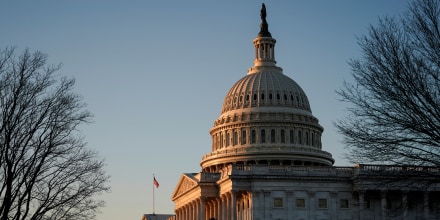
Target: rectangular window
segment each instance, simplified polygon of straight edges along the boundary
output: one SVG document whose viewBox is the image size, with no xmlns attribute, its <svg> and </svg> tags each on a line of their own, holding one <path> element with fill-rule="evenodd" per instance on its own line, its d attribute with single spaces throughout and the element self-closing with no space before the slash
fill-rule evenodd
<svg viewBox="0 0 440 220">
<path fill-rule="evenodd" d="M 318 199 L 318 208 L 321 209 L 327 209 L 327 199 Z"/>
<path fill-rule="evenodd" d="M 261 131 L 261 143 L 265 143 L 266 142 L 266 138 L 265 131 L 263 128 Z"/>
<path fill-rule="evenodd" d="M 252 144 L 256 143 L 256 132 L 257 131 L 253 130 L 251 132 L 251 142 Z"/>
<path fill-rule="evenodd" d="M 278 208 L 283 207 L 283 199 L 281 198 L 274 198 L 274 202 L 273 206 Z"/>
<path fill-rule="evenodd" d="M 230 135 L 228 131 L 226 134 L 226 147 L 230 145 Z"/>
<path fill-rule="evenodd" d="M 299 208 L 305 208 L 305 199 L 303 198 L 299 198 L 297 199 L 296 200 L 296 207 Z"/>
<path fill-rule="evenodd" d="M 345 209 L 349 208 L 349 200 L 347 199 L 341 199 L 340 202 L 340 208 Z"/>
<path fill-rule="evenodd" d="M 298 144 L 302 144 L 302 135 L 301 131 L 298 131 Z"/>
</svg>

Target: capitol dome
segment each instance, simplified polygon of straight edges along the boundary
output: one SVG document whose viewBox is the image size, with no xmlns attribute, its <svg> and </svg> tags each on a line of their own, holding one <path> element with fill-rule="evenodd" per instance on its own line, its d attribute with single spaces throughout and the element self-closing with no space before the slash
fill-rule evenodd
<svg viewBox="0 0 440 220">
<path fill-rule="evenodd" d="M 301 87 L 293 80 L 279 71 L 262 71 L 255 73 L 249 74 L 242 78 L 234 84 L 227 94 L 224 100 L 221 113 L 224 115 L 232 114 L 239 111 L 264 111 L 270 108 L 274 111 L 295 111 L 299 113 L 311 115 L 311 111 L 308 99 Z"/>
<path fill-rule="evenodd" d="M 330 153 L 322 150 L 321 136 L 324 129 L 319 124 L 318 119 L 313 116 L 307 96 L 301 87 L 292 79 L 283 73 L 282 68 L 276 66 L 275 55 L 275 46 L 276 40 L 269 34 L 265 11 L 262 15 L 261 29 L 254 41 L 255 53 L 254 65 L 243 78 L 239 79 L 231 88 L 225 96 L 221 111 L 220 117 L 214 121 L 214 125 L 210 132 L 212 139 L 212 151 L 203 156 L 201 163 L 202 170 L 208 172 L 217 172 L 230 164 L 257 164 L 306 166 L 333 166 L 334 160 Z"/>
</svg>

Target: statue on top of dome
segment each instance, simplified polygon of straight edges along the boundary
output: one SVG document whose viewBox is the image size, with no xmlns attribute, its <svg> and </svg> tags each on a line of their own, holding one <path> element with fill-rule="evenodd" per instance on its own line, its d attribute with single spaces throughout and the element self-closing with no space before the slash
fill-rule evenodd
<svg viewBox="0 0 440 220">
<path fill-rule="evenodd" d="M 262 3 L 262 7 L 260 15 L 263 22 L 266 23 L 267 23 L 266 20 L 266 8 L 264 3 Z"/>
<path fill-rule="evenodd" d="M 269 31 L 268 30 L 268 24 L 266 18 L 266 8 L 264 3 L 262 3 L 262 8 L 260 12 L 261 19 L 262 21 L 260 25 L 260 29 L 261 29 L 259 34 L 258 35 L 258 36 L 265 37 L 271 37 L 271 35 Z"/>
</svg>

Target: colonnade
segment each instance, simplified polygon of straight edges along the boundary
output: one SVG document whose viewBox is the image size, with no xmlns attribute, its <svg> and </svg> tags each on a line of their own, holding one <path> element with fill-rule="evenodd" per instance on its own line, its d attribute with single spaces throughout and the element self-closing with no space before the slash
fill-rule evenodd
<svg viewBox="0 0 440 220">
<path fill-rule="evenodd" d="M 252 197 L 250 192 L 237 194 L 237 192 L 231 191 L 233 192 L 228 192 L 216 198 L 199 198 L 175 210 L 176 216 L 176 220 L 207 220 L 211 219 L 220 220 L 251 220 L 252 218 L 251 207 L 252 209 Z"/>
<path fill-rule="evenodd" d="M 359 191 L 359 207 L 358 205 L 359 220 L 365 219 L 367 215 L 366 211 L 374 205 L 370 202 L 367 206 L 365 199 L 367 195 L 367 191 Z M 386 190 L 382 190 L 378 193 L 380 193 L 380 215 L 381 219 L 387 219 L 389 218 L 388 214 L 389 210 L 387 198 L 387 193 L 390 192 Z M 407 220 L 409 215 L 409 211 L 408 196 L 409 191 L 401 191 L 401 201 L 400 201 L 402 205 L 401 216 L 403 220 Z M 423 193 L 423 204 L 415 204 L 418 205 L 423 205 L 423 218 L 428 219 L 430 215 L 429 210 L 429 192 L 425 191 Z"/>
</svg>

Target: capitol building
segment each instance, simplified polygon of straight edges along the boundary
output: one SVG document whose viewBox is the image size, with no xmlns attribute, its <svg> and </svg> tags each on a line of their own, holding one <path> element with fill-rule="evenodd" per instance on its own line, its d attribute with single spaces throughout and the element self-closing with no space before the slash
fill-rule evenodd
<svg viewBox="0 0 440 220">
<path fill-rule="evenodd" d="M 298 83 L 283 73 L 283 68 L 276 66 L 276 42 L 269 30 L 266 18 L 266 7 L 262 5 L 260 31 L 253 41 L 254 49 L 254 60 L 253 65 L 244 76 L 235 83 L 225 95 L 219 118 L 215 119 L 210 132 L 212 139 L 212 147 L 200 160 L 201 171 L 194 173 L 183 173 L 180 178 L 171 197 L 175 205 L 175 215 L 168 219 L 181 220 L 304 220 L 311 219 L 328 220 L 419 219 L 440 219 L 440 185 L 431 185 L 427 187 L 417 187 L 404 180 L 395 181 L 404 174 L 411 177 L 413 183 L 418 181 L 415 172 L 439 172 L 439 168 L 429 167 L 411 167 L 358 164 L 348 167 L 333 166 L 335 160 L 321 141 L 323 129 L 318 120 L 313 114 L 307 95 Z"/>
</svg>

